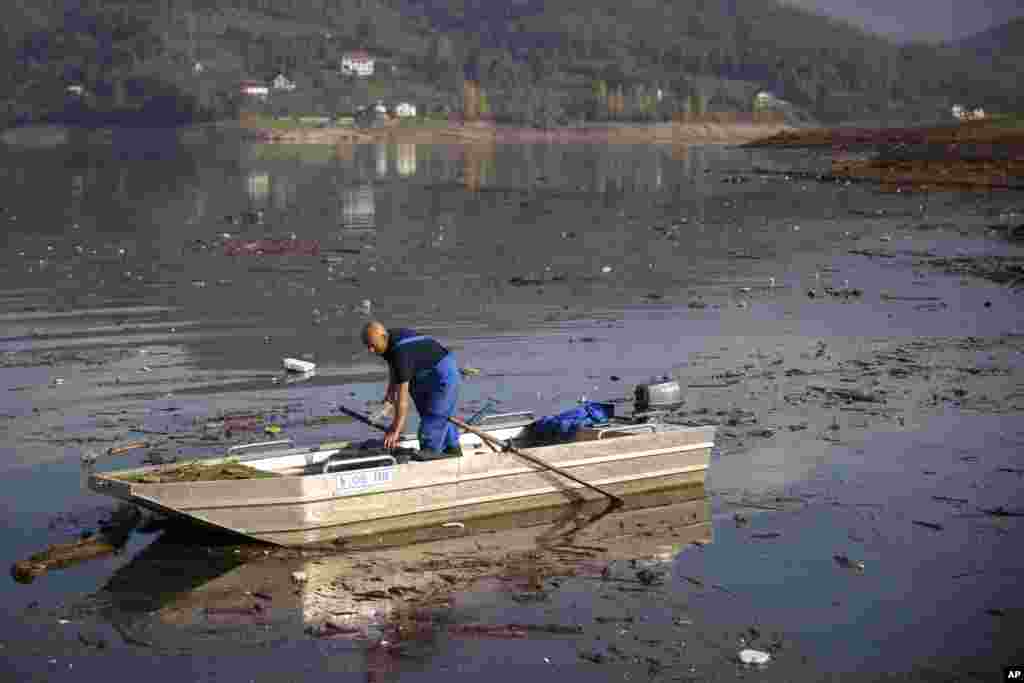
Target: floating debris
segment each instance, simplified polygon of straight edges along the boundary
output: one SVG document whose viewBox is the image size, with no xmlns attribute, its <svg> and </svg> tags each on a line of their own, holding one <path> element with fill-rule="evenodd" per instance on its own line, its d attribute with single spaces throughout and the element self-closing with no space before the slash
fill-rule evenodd
<svg viewBox="0 0 1024 683">
<path fill-rule="evenodd" d="M 145 441 L 139 441 L 137 442 L 133 442 L 116 447 L 109 448 L 107 452 L 108 455 L 119 455 L 136 449 L 149 447 L 149 443 Z"/>
<path fill-rule="evenodd" d="M 851 569 L 862 573 L 865 569 L 865 563 L 862 561 L 851 560 L 847 555 L 838 554 L 833 556 L 834 561 L 841 567 L 845 569 Z"/>
<path fill-rule="evenodd" d="M 315 363 L 314 363 L 293 358 L 283 358 L 283 365 L 286 370 L 297 373 L 308 373 L 314 371 L 316 367 Z"/>
<path fill-rule="evenodd" d="M 741 662 L 748 665 L 758 666 L 767 664 L 770 660 L 771 656 L 769 653 L 748 648 L 740 651 L 738 657 Z"/>
<path fill-rule="evenodd" d="M 980 510 L 987 515 L 1005 517 L 1024 517 L 1024 511 L 1016 510 L 1009 510 L 1002 506 L 998 506 L 994 508 L 981 508 Z"/>
<path fill-rule="evenodd" d="M 224 254 L 228 256 L 247 255 L 305 255 L 318 256 L 320 252 L 320 246 L 318 240 L 276 239 L 268 239 L 246 240 L 232 239 L 224 242 Z"/>
</svg>

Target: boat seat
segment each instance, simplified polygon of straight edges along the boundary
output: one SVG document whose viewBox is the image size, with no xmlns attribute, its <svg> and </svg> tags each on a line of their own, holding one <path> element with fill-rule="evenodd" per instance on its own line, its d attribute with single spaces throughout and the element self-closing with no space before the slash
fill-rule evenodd
<svg viewBox="0 0 1024 683">
<path fill-rule="evenodd" d="M 390 455 L 376 454 L 367 457 L 355 458 L 329 459 L 323 463 L 322 472 L 324 474 L 335 472 L 349 471 L 379 467 L 393 466 L 397 463 L 396 458 Z"/>
</svg>

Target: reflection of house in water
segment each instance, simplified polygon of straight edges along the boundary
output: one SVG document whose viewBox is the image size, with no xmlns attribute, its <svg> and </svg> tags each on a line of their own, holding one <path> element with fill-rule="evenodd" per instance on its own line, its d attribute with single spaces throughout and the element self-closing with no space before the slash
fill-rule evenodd
<svg viewBox="0 0 1024 683">
<path fill-rule="evenodd" d="M 629 153 L 623 154 L 601 153 L 590 159 L 588 164 L 592 169 L 592 190 L 599 193 L 613 195 L 621 195 L 637 192 L 655 192 L 661 190 L 673 174 L 665 166 L 665 154 L 660 150 L 654 150 L 653 154 L 646 150 L 642 153 Z M 685 148 L 672 149 L 673 159 L 684 159 L 686 154 Z"/>
<path fill-rule="evenodd" d="M 269 198 L 270 190 L 270 178 L 268 173 L 264 172 L 252 172 L 248 174 L 246 181 L 248 198 L 255 204 L 260 205 L 266 205 Z"/>
<path fill-rule="evenodd" d="M 286 174 L 278 174 L 274 176 L 272 183 L 272 194 L 274 207 L 280 209 L 286 209 L 296 205 L 296 185 L 292 177 Z"/>
<path fill-rule="evenodd" d="M 397 171 L 400 176 L 407 177 L 415 174 L 417 165 L 417 145 L 413 143 L 399 143 L 397 146 Z"/>
<path fill-rule="evenodd" d="M 255 171 L 248 174 L 247 179 L 247 193 L 251 203 L 256 206 L 263 207 L 272 206 L 279 209 L 285 209 L 295 204 L 297 188 L 292 178 L 286 174 L 277 174 L 272 177 L 269 173 L 261 171 Z"/>
<path fill-rule="evenodd" d="M 372 184 L 364 184 L 357 187 L 343 188 L 341 195 L 341 227 L 375 227 L 375 198 Z"/>
</svg>

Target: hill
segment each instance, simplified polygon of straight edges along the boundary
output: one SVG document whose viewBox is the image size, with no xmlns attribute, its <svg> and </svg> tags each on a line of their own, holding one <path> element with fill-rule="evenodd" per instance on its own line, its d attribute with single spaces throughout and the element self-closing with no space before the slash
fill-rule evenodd
<svg viewBox="0 0 1024 683">
<path fill-rule="evenodd" d="M 575 120 L 665 120 L 678 111 L 750 111 L 755 93 L 763 88 L 824 121 L 876 118 L 925 119 L 947 111 L 951 101 L 970 100 L 992 108 L 1020 106 L 1015 73 L 992 69 L 985 56 L 961 46 L 899 45 L 850 25 L 771 0 L 639 0 L 628 7 L 612 0 L 516 0 L 502 4 L 479 0 L 293 0 L 276 3 L 259 0 L 140 0 L 136 2 L 56 0 L 30 9 L 21 3 L 9 13 L 1 45 L 0 114 L 6 124 L 30 121 L 69 121 L 96 124 L 161 121 L 171 123 L 236 116 L 241 106 L 272 113 L 334 114 L 381 99 L 412 99 L 432 112 L 462 108 L 464 78 L 479 82 L 480 106 L 500 119 L 549 125 Z M 273 95 L 265 105 L 243 100 L 237 91 L 241 79 L 270 79 L 280 71 L 299 85 L 294 93 Z M 377 72 L 369 79 L 352 79 L 338 72 L 343 52 L 366 47 L 377 59 Z M 68 96 L 68 84 L 82 84 L 84 96 Z"/>
</svg>

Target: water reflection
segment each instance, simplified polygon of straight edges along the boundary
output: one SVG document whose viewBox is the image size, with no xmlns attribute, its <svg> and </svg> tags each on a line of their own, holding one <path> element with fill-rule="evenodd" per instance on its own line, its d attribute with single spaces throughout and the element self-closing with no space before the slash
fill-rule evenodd
<svg viewBox="0 0 1024 683">
<path fill-rule="evenodd" d="M 470 144 L 463 147 L 462 173 L 464 178 L 463 182 L 466 189 L 472 192 L 478 191 L 482 186 L 494 185 L 496 179 L 495 146 L 490 144 Z"/>
<path fill-rule="evenodd" d="M 8 241 L 22 228 L 28 236 L 7 252 L 12 276 L 30 274 L 33 280 L 16 286 L 51 290 L 62 286 L 75 301 L 93 295 L 97 305 L 110 305 L 115 298 L 131 299 L 133 304 L 172 305 L 184 310 L 178 320 L 199 320 L 203 337 L 168 331 L 163 341 L 186 345 L 201 366 L 220 369 L 266 367 L 266 338 L 283 339 L 276 328 L 291 329 L 310 353 L 338 357 L 324 330 L 357 324 L 327 310 L 348 311 L 365 298 L 382 301 L 382 315 L 426 314 L 425 301 L 463 307 L 451 313 L 501 318 L 502 291 L 476 284 L 538 274 L 560 275 L 568 285 L 548 288 L 545 295 L 568 298 L 586 293 L 593 268 L 581 254 L 582 239 L 550 239 L 562 230 L 594 244 L 628 244 L 635 253 L 672 246 L 653 233 L 637 233 L 637 221 L 620 218 L 633 200 L 656 205 L 650 220 L 689 218 L 689 232 L 706 231 L 697 247 L 712 251 L 720 245 L 718 224 L 753 211 L 724 207 L 719 195 L 758 192 L 759 184 L 725 185 L 707 169 L 742 165 L 752 152 L 719 148 L 575 144 L 371 145 L 284 145 L 235 143 L 179 146 L 177 156 L 162 154 L 158 164 L 137 153 L 122 163 L 109 148 L 79 147 L 22 157 L 31 162 L 0 168 L 0 177 L 14 183 L 11 202 L 38 194 L 39 187 L 57 187 L 52 201 L 34 203 L 9 224 Z M 327 265 L 310 258 L 224 259 L 223 233 L 239 239 L 288 238 L 317 241 L 332 253 Z M 236 337 L 239 343 L 228 352 L 205 330 L 208 324 Z M 64 237 L 65 250 L 54 244 L 51 254 L 39 236 L 48 232 Z M 354 231 L 379 229 L 379 237 L 357 243 Z M 259 210 L 260 221 L 225 221 Z M 250 315 L 245 332 L 226 321 Z M 793 204 L 782 197 L 774 209 L 793 213 Z M 636 280 L 635 287 L 655 292 L 658 283 Z M 18 306 L 51 305 L 21 298 Z M 343 288 L 328 300 L 325 294 L 340 282 Z M 392 277 L 383 289 L 371 279 Z"/>
<path fill-rule="evenodd" d="M 367 183 L 354 187 L 343 188 L 341 198 L 341 218 L 340 225 L 344 228 L 375 228 L 375 199 L 374 188 L 372 184 Z"/>
<path fill-rule="evenodd" d="M 376 162 L 376 171 L 378 177 L 386 177 L 388 174 L 388 150 L 391 145 L 383 144 L 375 144 Z"/>
<path fill-rule="evenodd" d="M 400 176 L 407 177 L 415 175 L 417 167 L 417 145 L 413 143 L 399 143 L 397 146 L 397 171 Z"/>
<path fill-rule="evenodd" d="M 627 497 L 625 507 L 613 510 L 602 500 L 409 531 L 350 542 L 342 552 L 312 553 L 310 559 L 302 559 L 299 553 L 270 546 L 234 546 L 237 537 L 205 535 L 193 527 L 171 529 L 116 572 L 93 598 L 107 620 L 128 631 L 161 625 L 175 631 L 237 637 L 239 628 L 252 627 L 245 639 L 272 639 L 311 631 L 322 636 L 367 639 L 396 638 L 397 626 L 419 607 L 451 605 L 455 595 L 502 576 L 505 591 L 514 590 L 524 572 L 533 584 L 565 575 L 600 577 L 617 562 L 653 567 L 672 562 L 689 545 L 711 542 L 710 503 L 702 484 Z M 449 578 L 438 584 L 438 572 Z"/>
<path fill-rule="evenodd" d="M 270 175 L 266 172 L 251 172 L 246 179 L 246 186 L 248 195 L 251 202 L 258 206 L 267 206 L 270 193 Z"/>
</svg>

